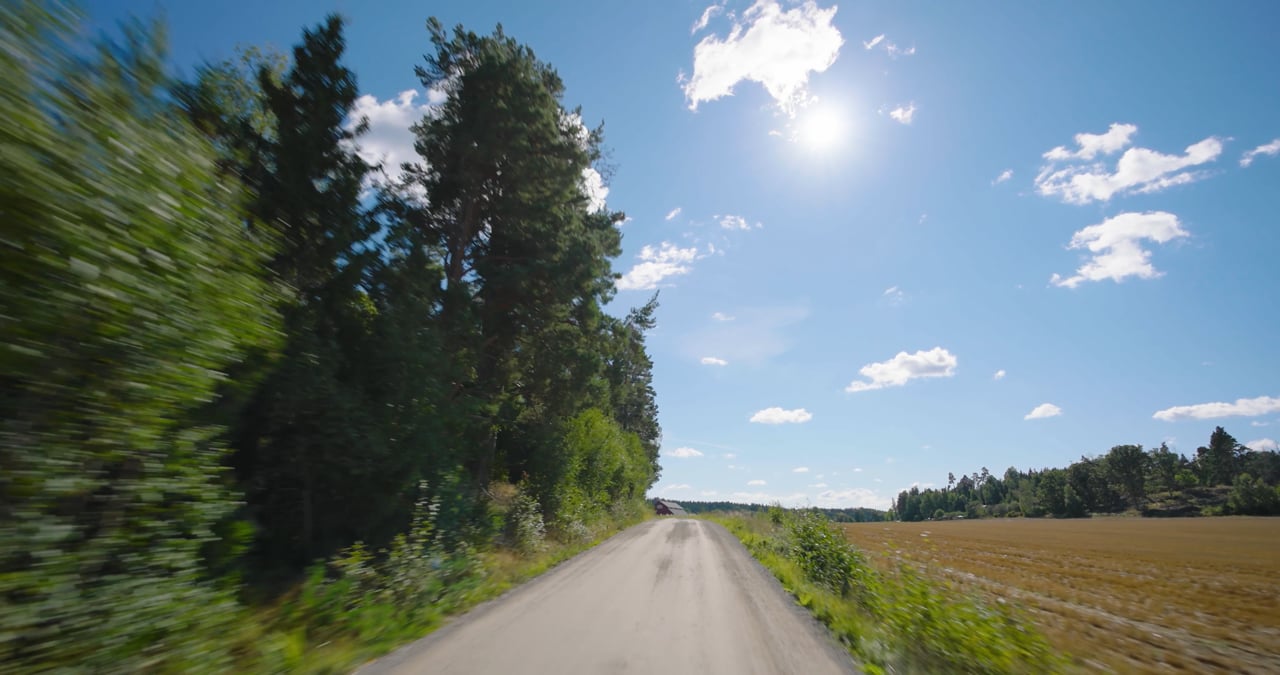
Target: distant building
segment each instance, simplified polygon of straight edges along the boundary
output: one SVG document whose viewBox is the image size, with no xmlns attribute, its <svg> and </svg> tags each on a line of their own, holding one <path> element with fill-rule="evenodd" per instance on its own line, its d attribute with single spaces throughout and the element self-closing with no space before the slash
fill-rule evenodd
<svg viewBox="0 0 1280 675">
<path fill-rule="evenodd" d="M 656 499 L 654 501 L 655 514 L 660 515 L 684 516 L 688 515 L 682 506 L 675 502 L 666 500 Z"/>
</svg>

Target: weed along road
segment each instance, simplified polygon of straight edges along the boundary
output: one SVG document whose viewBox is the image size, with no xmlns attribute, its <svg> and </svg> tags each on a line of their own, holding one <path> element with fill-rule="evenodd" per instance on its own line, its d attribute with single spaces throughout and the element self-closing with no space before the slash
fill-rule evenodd
<svg viewBox="0 0 1280 675">
<path fill-rule="evenodd" d="M 431 635 L 357 671 L 359 675 L 534 673 L 561 674 L 631 673 L 802 673 L 807 675 L 859 672 L 849 657 L 724 528 L 716 524 L 698 520 L 665 518 L 635 526 L 499 599 L 477 609 Z"/>
</svg>

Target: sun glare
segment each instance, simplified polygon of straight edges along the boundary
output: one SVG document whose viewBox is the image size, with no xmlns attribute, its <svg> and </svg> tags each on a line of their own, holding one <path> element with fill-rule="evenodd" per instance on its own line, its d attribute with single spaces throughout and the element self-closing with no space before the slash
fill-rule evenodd
<svg viewBox="0 0 1280 675">
<path fill-rule="evenodd" d="M 839 146 L 845 134 L 845 121 L 842 117 L 839 110 L 828 106 L 820 106 L 804 111 L 797 122 L 796 140 L 808 149 L 815 151 L 827 151 Z"/>
</svg>

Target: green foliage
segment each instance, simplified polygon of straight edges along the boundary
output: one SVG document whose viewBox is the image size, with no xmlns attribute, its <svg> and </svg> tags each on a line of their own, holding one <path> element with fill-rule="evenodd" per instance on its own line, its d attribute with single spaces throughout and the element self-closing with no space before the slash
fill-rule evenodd
<svg viewBox="0 0 1280 675">
<path fill-rule="evenodd" d="M 283 55 L 256 47 L 238 47 L 237 59 L 197 66 L 195 81 L 176 83 L 173 94 L 198 130 L 204 133 L 216 146 L 225 172 L 238 175 L 252 189 L 259 187 L 257 180 L 261 176 L 245 170 L 255 162 L 255 156 L 264 150 L 262 143 L 275 138 L 275 117 L 268 108 L 268 101 L 260 83 L 265 80 L 278 87 L 288 63 Z"/>
<path fill-rule="evenodd" d="M 1000 479 L 990 475 L 987 470 L 950 481 L 947 488 L 921 490 L 914 487 L 899 494 L 893 512 L 898 519 L 908 521 L 948 518 L 961 512 L 967 517 L 1085 517 L 1092 513 L 1116 513 L 1132 507 L 1147 516 L 1219 515 L 1233 510 L 1226 502 L 1226 489 L 1215 486 L 1231 482 L 1242 473 L 1250 473 L 1251 479 L 1260 478 L 1262 486 L 1280 486 L 1280 453 L 1245 449 L 1220 426 L 1211 435 L 1209 446 L 1200 448 L 1193 462 L 1169 449 L 1166 443 L 1146 453 L 1140 445 L 1116 445 L 1104 457 L 1085 457 L 1063 469 L 1019 471 L 1011 466 Z"/>
<path fill-rule="evenodd" d="M 803 511 L 793 515 L 787 523 L 790 545 L 786 555 L 798 564 L 809 579 L 842 596 L 854 593 L 861 597 L 866 595 L 868 591 L 866 580 L 867 568 L 865 557 L 846 541 L 842 533 L 823 516 L 813 511 Z"/>
<path fill-rule="evenodd" d="M 1113 447 L 1106 457 L 1106 463 L 1112 482 L 1119 486 L 1134 508 L 1141 508 L 1145 499 L 1145 478 L 1147 467 L 1147 456 L 1140 445 L 1122 445 Z"/>
<path fill-rule="evenodd" d="M 1203 484 L 1211 486 L 1231 483 L 1237 472 L 1242 452 L 1242 446 L 1221 427 L 1216 427 L 1210 438 L 1209 446 L 1197 448 L 1196 466 Z"/>
<path fill-rule="evenodd" d="M 514 500 L 508 516 L 507 529 L 510 544 L 518 551 L 526 555 L 537 553 L 544 548 L 546 534 L 541 507 L 536 498 L 522 487 Z"/>
<path fill-rule="evenodd" d="M 248 672 L 344 672 L 436 628 L 445 616 L 464 611 L 507 590 L 513 584 L 536 575 L 617 531 L 642 520 L 648 512 L 642 500 L 615 504 L 611 511 L 622 519 L 600 523 L 592 541 L 561 542 L 549 537 L 541 539 L 537 551 L 514 551 L 520 556 L 508 556 L 503 550 L 479 550 L 465 544 L 450 548 L 440 520 L 443 510 L 431 495 L 440 493 L 421 484 L 410 531 L 395 538 L 390 548 L 373 554 L 360 542 L 333 555 L 326 565 L 313 565 L 296 595 L 282 604 L 280 613 L 265 623 L 269 633 L 255 637 L 237 669 Z M 520 508 L 513 498 L 511 506 L 534 518 L 541 518 L 536 502 Z"/>
<path fill-rule="evenodd" d="M 1171 491 L 1179 487 L 1178 476 L 1182 463 L 1180 456 L 1169 449 L 1166 443 L 1162 442 L 1160 447 L 1150 452 L 1150 477 L 1155 484 L 1167 491 Z"/>
<path fill-rule="evenodd" d="M 1063 671 L 1065 659 L 1052 652 L 1044 638 L 1015 610 L 1006 605 L 987 603 L 907 562 L 886 564 L 878 569 L 842 538 L 839 531 L 814 511 L 797 512 L 780 510 L 751 514 L 723 514 L 713 518 L 734 533 L 752 553 L 799 601 L 834 632 L 867 672 L 1048 673 Z"/>
<path fill-rule="evenodd" d="M 425 483 L 420 486 L 409 531 L 395 536 L 389 548 L 373 554 L 360 541 L 335 554 L 326 565 L 312 565 L 296 602 L 288 604 L 283 628 L 287 630 L 301 629 L 309 641 L 318 642 L 348 635 L 374 642 L 397 636 L 406 637 L 415 631 L 432 625 L 477 583 L 482 572 L 481 561 L 476 551 L 464 544 L 446 553 L 442 533 L 438 528 L 439 503 L 428 497 L 430 493 Z"/>
<path fill-rule="evenodd" d="M 0 560 L 0 661 L 17 670 L 68 668 L 120 672 L 147 670 L 214 671 L 227 663 L 218 635 L 235 616 L 232 600 L 203 581 L 198 552 L 215 537 L 211 527 L 233 506 L 219 468 L 224 452 L 198 414 L 245 349 L 269 347 L 276 334 L 267 306 L 274 294 L 259 272 L 271 248 L 243 228 L 240 190 L 217 174 L 214 149 L 172 108 L 164 93 L 163 39 L 158 29 L 137 24 L 124 26 L 122 45 L 102 44 L 80 59 L 67 44 L 75 17 L 30 1 L 0 7 L 0 206 L 4 213 L 0 256 Z"/>
<path fill-rule="evenodd" d="M 623 431 L 620 425 L 599 409 L 589 408 L 566 422 L 563 438 L 563 454 L 556 463 L 558 479 L 548 492 L 553 495 L 552 509 L 557 515 L 575 513 L 580 520 L 591 520 L 614 502 L 642 497 L 646 488 L 653 482 L 653 470 L 637 434 Z"/>
<path fill-rule="evenodd" d="M 882 586 L 886 591 L 885 603 L 891 603 L 880 615 L 886 630 L 891 631 L 901 651 L 894 660 L 894 670 L 909 672 L 999 673 L 1055 672 L 1063 668 L 1063 660 L 1052 652 L 1044 638 L 1027 625 L 1027 620 L 999 605 L 994 605 L 966 596 L 954 585 L 941 583 L 904 564 Z"/>
<path fill-rule="evenodd" d="M 779 505 L 748 504 L 724 501 L 707 501 L 679 500 L 681 504 L 689 514 L 698 514 L 716 512 L 742 512 L 775 514 L 782 514 L 787 511 Z M 882 510 L 860 507 L 839 509 L 814 507 L 810 510 L 820 513 L 832 522 L 880 522 L 886 520 L 888 514 Z M 782 524 L 780 519 L 776 524 Z"/>
<path fill-rule="evenodd" d="M 1088 515 L 1085 503 L 1072 486 L 1068 484 L 1064 489 L 1063 516 L 1070 518 L 1080 518 Z"/>
<path fill-rule="evenodd" d="M 592 208 L 582 190 L 583 176 L 600 158 L 602 135 L 561 104 L 564 86 L 553 69 L 499 30 L 489 37 L 430 24 L 434 50 L 420 76 L 448 93 L 443 106 L 416 125 L 421 159 L 401 186 L 378 185 L 356 149 L 365 124 L 349 117 L 359 89 L 346 65 L 342 20 L 332 16 L 304 33 L 288 59 L 248 47 L 237 59 L 199 67 L 192 82 L 169 82 L 158 27 L 126 25 L 120 45 L 79 45 L 76 17 L 52 3 L 18 0 L 0 9 L 0 384 L 0 660 L 19 671 L 204 672 L 250 663 L 249 670 L 291 670 L 316 663 L 312 648 L 333 639 L 359 639 L 383 646 L 422 633 L 443 613 L 474 600 L 480 556 L 507 532 L 526 558 L 523 575 L 648 512 L 640 498 L 657 477 L 658 422 L 644 332 L 653 327 L 657 296 L 622 319 L 603 313 L 613 291 L 621 214 Z M 235 593 L 278 601 L 274 632 L 246 648 Z M 525 489 L 504 512 L 488 495 L 491 482 L 523 480 Z"/>
<path fill-rule="evenodd" d="M 434 52 L 417 72 L 425 87 L 443 89 L 448 95 L 437 111 L 414 127 L 422 165 L 407 166 L 407 184 L 425 195 L 425 204 L 404 201 L 407 236 L 438 253 L 444 280 L 439 320 L 447 351 L 456 367 L 457 402 L 465 413 L 458 431 L 465 448 L 464 465 L 480 485 L 502 475 L 511 478 L 546 470 L 545 454 L 556 452 L 559 425 L 580 411 L 601 366 L 599 356 L 600 305 L 612 294 L 613 278 L 608 258 L 620 253 L 619 214 L 590 211 L 581 187 L 584 173 L 598 154 L 599 133 L 584 129 L 577 113 L 560 105 L 564 85 L 553 69 L 500 30 L 486 37 L 457 28 L 451 35 L 434 19 L 429 24 Z"/>
<path fill-rule="evenodd" d="M 1237 515 L 1280 515 L 1280 488 L 1274 488 L 1265 484 L 1260 478 L 1254 478 L 1247 473 L 1242 473 L 1235 478 L 1232 488 L 1228 496 L 1227 512 Z"/>
</svg>

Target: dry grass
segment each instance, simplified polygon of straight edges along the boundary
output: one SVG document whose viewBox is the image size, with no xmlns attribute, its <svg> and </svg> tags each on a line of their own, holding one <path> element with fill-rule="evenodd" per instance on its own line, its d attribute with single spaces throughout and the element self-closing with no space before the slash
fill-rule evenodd
<svg viewBox="0 0 1280 675">
<path fill-rule="evenodd" d="M 1103 518 L 1080 520 L 1015 519 L 910 523 L 862 523 L 843 526 L 850 541 L 879 557 L 910 560 L 966 589 L 1022 605 L 1055 647 L 1070 654 L 1083 669 L 1147 673 L 1280 672 L 1280 518 L 1233 518 L 1177 519 Z"/>
</svg>

